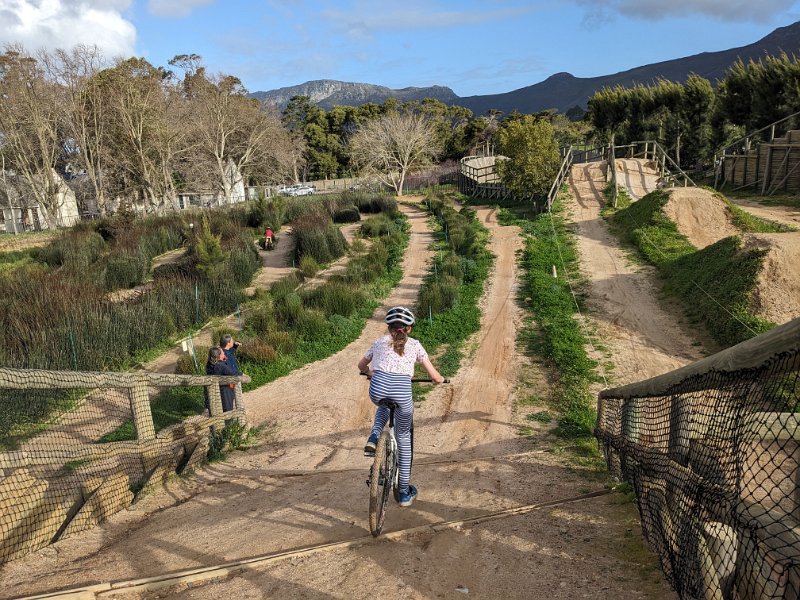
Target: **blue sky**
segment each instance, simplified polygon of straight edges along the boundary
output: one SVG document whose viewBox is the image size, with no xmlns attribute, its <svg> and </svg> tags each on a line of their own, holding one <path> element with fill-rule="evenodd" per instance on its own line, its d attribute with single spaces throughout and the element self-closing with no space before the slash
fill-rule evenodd
<svg viewBox="0 0 800 600">
<path fill-rule="evenodd" d="M 89 44 L 99 45 L 107 56 L 143 56 L 155 65 L 164 65 L 176 54 L 197 53 L 211 72 L 237 75 L 250 91 L 270 90 L 316 79 L 330 79 L 377 84 L 395 88 L 446 84 L 461 96 L 502 93 L 542 81 L 554 73 L 565 71 L 579 77 L 606 75 L 645 64 L 751 44 L 776 28 L 800 21 L 800 0 L 568 0 L 536 2 L 491 0 L 416 0 L 369 2 L 365 0 L 258 0 L 0 0 L 0 45 L 19 43 L 29 50 Z"/>
</svg>

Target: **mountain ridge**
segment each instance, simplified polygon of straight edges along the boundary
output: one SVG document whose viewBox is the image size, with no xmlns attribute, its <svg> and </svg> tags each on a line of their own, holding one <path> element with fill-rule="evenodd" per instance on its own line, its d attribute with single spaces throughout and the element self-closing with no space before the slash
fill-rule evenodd
<svg viewBox="0 0 800 600">
<path fill-rule="evenodd" d="M 683 82 L 693 73 L 709 79 L 714 85 L 739 58 L 745 62 L 762 58 L 766 55 L 776 56 L 783 52 L 791 55 L 800 53 L 800 21 L 777 29 L 752 44 L 726 50 L 707 52 L 645 65 L 612 74 L 586 78 L 577 77 L 567 72 L 558 72 L 535 84 L 503 93 L 460 97 L 447 86 L 411 87 L 396 89 L 376 85 L 324 79 L 264 92 L 254 92 L 251 96 L 267 104 L 275 104 L 282 110 L 293 95 L 308 95 L 311 100 L 327 110 L 336 105 L 356 106 L 369 102 L 380 104 L 389 98 L 396 98 L 401 101 L 413 101 L 431 97 L 451 105 L 459 105 L 470 109 L 478 116 L 490 110 L 498 110 L 506 114 L 515 111 L 533 113 L 551 109 L 566 112 L 576 106 L 585 109 L 589 98 L 602 88 L 620 85 L 627 87 L 637 84 L 649 85 L 660 79 Z"/>
</svg>

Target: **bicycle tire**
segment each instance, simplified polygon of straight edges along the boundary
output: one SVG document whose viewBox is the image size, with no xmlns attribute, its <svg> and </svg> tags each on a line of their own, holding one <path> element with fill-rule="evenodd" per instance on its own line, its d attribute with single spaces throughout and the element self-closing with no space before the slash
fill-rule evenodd
<svg viewBox="0 0 800 600">
<path fill-rule="evenodd" d="M 394 458 L 390 446 L 390 441 L 388 432 L 385 428 L 380 437 L 377 445 L 371 473 L 370 486 L 369 521 L 371 534 L 376 538 L 380 533 L 384 523 L 387 504 L 390 491 L 393 487 L 394 469 Z"/>
</svg>

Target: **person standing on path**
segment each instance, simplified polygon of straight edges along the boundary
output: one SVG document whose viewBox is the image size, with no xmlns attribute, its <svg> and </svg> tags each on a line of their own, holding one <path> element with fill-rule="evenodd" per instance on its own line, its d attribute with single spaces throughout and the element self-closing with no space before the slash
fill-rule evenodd
<svg viewBox="0 0 800 600">
<path fill-rule="evenodd" d="M 235 376 L 239 374 L 232 369 L 230 364 L 226 360 L 225 350 L 218 346 L 214 346 L 209 350 L 208 359 L 206 365 L 206 374 L 216 376 Z M 235 403 L 235 385 L 241 384 L 220 384 L 220 393 L 224 413 L 233 410 Z"/>
<path fill-rule="evenodd" d="M 236 350 L 241 346 L 241 342 L 235 341 L 231 334 L 223 334 L 220 338 L 219 346 L 224 351 L 227 363 L 235 375 L 243 375 L 236 356 Z M 243 408 L 243 395 L 241 382 L 235 384 L 234 389 L 234 394 L 235 400 L 234 405 L 238 408 Z"/>
</svg>

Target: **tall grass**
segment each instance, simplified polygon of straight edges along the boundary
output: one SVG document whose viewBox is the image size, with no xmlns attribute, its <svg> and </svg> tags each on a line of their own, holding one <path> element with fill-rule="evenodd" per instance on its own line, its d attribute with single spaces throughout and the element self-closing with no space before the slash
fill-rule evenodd
<svg viewBox="0 0 800 600">
<path fill-rule="evenodd" d="M 329 216 L 318 214 L 307 214 L 297 220 L 293 223 L 293 234 L 295 238 L 295 250 L 296 260 L 299 262 L 303 256 L 310 256 L 319 263 L 328 263 L 344 255 L 347 248 L 347 243 L 340 229 L 334 225 Z"/>
</svg>

